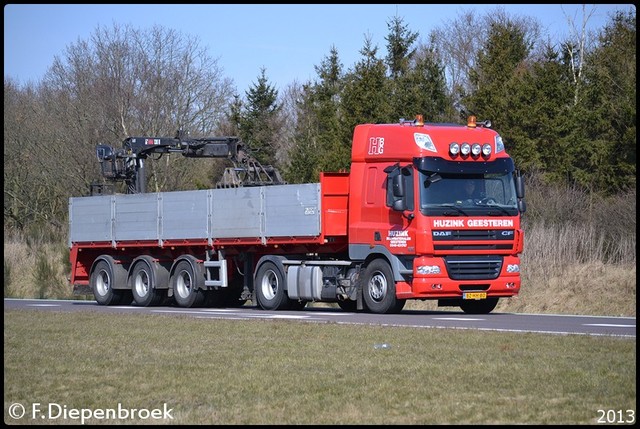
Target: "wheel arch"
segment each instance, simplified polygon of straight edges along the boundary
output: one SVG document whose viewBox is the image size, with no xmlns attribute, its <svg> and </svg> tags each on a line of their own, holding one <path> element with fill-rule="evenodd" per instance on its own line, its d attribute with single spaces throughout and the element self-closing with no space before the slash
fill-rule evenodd
<svg viewBox="0 0 640 429">
<path fill-rule="evenodd" d="M 129 266 L 127 276 L 129 281 L 138 263 L 144 262 L 148 266 L 153 277 L 151 283 L 154 289 L 169 289 L 169 270 L 166 265 L 162 263 L 156 258 L 150 255 L 140 255 L 132 260 Z"/>
<path fill-rule="evenodd" d="M 180 262 L 185 261 L 190 265 L 194 274 L 196 274 L 196 279 L 193 280 L 198 280 L 196 286 L 196 290 L 204 289 L 204 281 L 199 281 L 200 279 L 204 279 L 204 275 L 203 266 L 202 262 L 194 256 L 190 254 L 183 254 L 176 258 L 171 265 L 169 272 L 169 278 L 171 278 L 175 275 L 176 268 Z M 170 295 L 172 292 L 172 285 L 169 285 Z"/>
<path fill-rule="evenodd" d="M 130 289 L 128 286 L 128 271 L 130 266 L 127 260 L 117 259 L 111 255 L 107 254 L 102 254 L 93 261 L 89 273 L 90 278 L 99 262 L 103 261 L 109 265 L 114 276 L 112 289 Z"/>
<path fill-rule="evenodd" d="M 381 245 L 377 245 L 372 248 L 367 245 L 349 245 L 349 251 L 350 259 L 356 261 L 358 260 L 363 261 L 363 266 L 365 266 L 375 259 L 384 259 L 390 266 L 393 273 L 394 281 L 399 282 L 407 281 L 407 275 L 412 275 L 413 271 L 413 258 L 407 259 L 406 263 L 397 256 L 393 254 L 385 247 Z"/>
<path fill-rule="evenodd" d="M 253 274 L 254 279 L 263 264 L 266 262 L 271 262 L 275 264 L 281 272 L 283 276 L 284 288 L 285 292 L 288 288 L 286 278 L 287 273 L 283 261 L 287 260 L 286 256 L 276 255 L 263 255 L 259 260 L 254 269 Z"/>
</svg>

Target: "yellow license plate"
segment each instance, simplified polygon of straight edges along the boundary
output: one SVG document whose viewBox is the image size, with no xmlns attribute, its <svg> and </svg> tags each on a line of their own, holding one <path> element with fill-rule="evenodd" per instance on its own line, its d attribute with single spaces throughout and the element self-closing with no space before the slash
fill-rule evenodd
<svg viewBox="0 0 640 429">
<path fill-rule="evenodd" d="M 486 299 L 487 297 L 487 293 L 485 292 L 467 292 L 463 294 L 463 299 L 472 300 L 477 300 Z"/>
</svg>

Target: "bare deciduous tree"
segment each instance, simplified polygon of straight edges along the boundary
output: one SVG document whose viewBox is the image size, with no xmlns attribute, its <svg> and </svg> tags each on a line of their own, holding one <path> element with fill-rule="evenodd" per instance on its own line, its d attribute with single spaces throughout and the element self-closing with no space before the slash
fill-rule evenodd
<svg viewBox="0 0 640 429">
<path fill-rule="evenodd" d="M 584 59 L 589 45 L 589 35 L 587 29 L 587 24 L 596 9 L 595 5 L 587 12 L 586 5 L 582 5 L 582 19 L 579 29 L 575 21 L 576 17 L 565 14 L 571 35 L 571 41 L 565 44 L 564 48 L 569 56 L 574 86 L 574 106 L 579 102 L 579 93 L 583 78 Z"/>
<path fill-rule="evenodd" d="M 223 76 L 223 70 L 194 37 L 186 37 L 176 31 L 156 26 L 150 30 L 115 25 L 109 29 L 99 27 L 88 41 L 80 41 L 67 49 L 64 59 L 56 58 L 46 78 L 50 104 L 61 125 L 60 142 L 69 151 L 59 154 L 63 160 L 71 159 L 93 172 L 97 171 L 94 149 L 96 143 L 119 144 L 123 139 L 132 135 L 171 137 L 180 129 L 194 136 L 208 136 L 216 133 L 230 102 L 233 89 L 231 80 Z M 194 169 L 192 162 L 167 157 L 165 162 L 148 163 L 150 189 L 161 190 L 185 187 L 185 182 L 196 180 L 204 185 L 212 179 L 196 172 L 204 169 Z"/>
<path fill-rule="evenodd" d="M 420 50 L 425 52 L 431 45 L 440 57 L 440 63 L 444 65 L 449 92 L 457 104 L 464 96 L 472 93 L 479 88 L 474 86 L 469 75 L 478 67 L 477 62 L 478 54 L 487 45 L 488 31 L 494 24 L 503 24 L 509 22 L 522 29 L 527 38 L 527 43 L 533 46 L 541 34 L 540 24 L 534 18 L 523 16 L 512 16 L 499 6 L 480 16 L 471 9 L 462 12 L 457 18 L 447 21 L 441 26 L 434 29 L 430 34 L 430 46 L 422 44 Z"/>
</svg>

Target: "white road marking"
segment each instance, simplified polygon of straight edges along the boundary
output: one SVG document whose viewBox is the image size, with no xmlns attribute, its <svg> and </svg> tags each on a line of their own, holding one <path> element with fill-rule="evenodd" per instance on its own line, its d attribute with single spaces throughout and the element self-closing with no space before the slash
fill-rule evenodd
<svg viewBox="0 0 640 429">
<path fill-rule="evenodd" d="M 487 319 L 479 318 L 467 318 L 447 317 L 440 317 L 438 318 L 433 318 L 433 320 L 439 320 L 458 321 L 482 321 Z"/>
<path fill-rule="evenodd" d="M 635 325 L 628 325 L 610 324 L 583 324 L 583 326 L 590 326 L 609 327 L 615 327 L 630 328 L 634 328 L 637 326 Z"/>
</svg>

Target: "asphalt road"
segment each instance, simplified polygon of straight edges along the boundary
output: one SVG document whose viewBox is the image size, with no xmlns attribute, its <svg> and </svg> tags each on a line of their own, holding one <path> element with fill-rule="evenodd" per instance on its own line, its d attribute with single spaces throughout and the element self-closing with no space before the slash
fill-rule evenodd
<svg viewBox="0 0 640 429">
<path fill-rule="evenodd" d="M 93 301 L 20 299 L 4 298 L 4 309 L 35 309 L 45 311 L 88 311 L 117 314 L 153 314 L 190 316 L 198 318 L 259 320 L 272 319 L 317 323 L 359 324 L 385 326 L 399 326 L 419 328 L 450 329 L 465 329 L 510 332 L 530 332 L 546 334 L 567 335 L 611 336 L 636 339 L 636 317 L 617 317 L 566 315 L 523 314 L 494 312 L 487 315 L 471 315 L 458 311 L 430 311 L 404 310 L 399 314 L 373 314 L 361 312 L 346 312 L 340 309 L 312 307 L 297 311 L 267 311 L 248 305 L 238 308 L 181 308 L 172 306 L 158 307 L 118 306 L 102 306 Z"/>
</svg>

